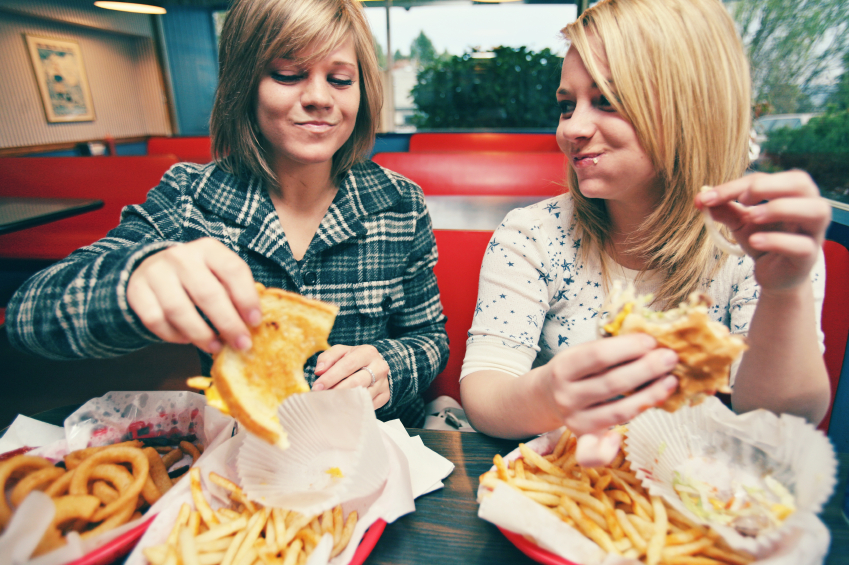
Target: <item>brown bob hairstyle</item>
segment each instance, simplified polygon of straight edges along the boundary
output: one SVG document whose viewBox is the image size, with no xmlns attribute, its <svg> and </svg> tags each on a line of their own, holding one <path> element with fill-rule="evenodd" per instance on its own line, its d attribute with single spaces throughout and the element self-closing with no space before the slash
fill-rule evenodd
<svg viewBox="0 0 849 565">
<path fill-rule="evenodd" d="M 307 65 L 327 56 L 348 38 L 353 38 L 360 73 L 360 103 L 353 133 L 333 157 L 331 176 L 337 184 L 355 163 L 366 158 L 374 142 L 383 101 L 382 88 L 371 32 L 362 8 L 357 0 L 234 0 L 227 15 L 220 40 L 219 55 L 219 82 L 212 111 L 210 127 L 213 155 L 217 163 L 227 171 L 238 176 L 251 175 L 263 179 L 272 190 L 278 186 L 278 180 L 269 162 L 256 118 L 256 96 L 260 79 L 272 60 L 279 58 L 292 58 Z M 298 57 L 308 49 L 315 49 L 307 60 Z"/>
</svg>

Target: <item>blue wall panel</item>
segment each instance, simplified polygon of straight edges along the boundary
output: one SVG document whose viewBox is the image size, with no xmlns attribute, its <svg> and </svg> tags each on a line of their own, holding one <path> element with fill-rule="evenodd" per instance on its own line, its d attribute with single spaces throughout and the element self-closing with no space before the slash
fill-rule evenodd
<svg viewBox="0 0 849 565">
<path fill-rule="evenodd" d="M 213 103 L 218 71 L 217 54 L 211 9 L 203 8 L 169 6 L 167 14 L 161 16 L 170 74 L 174 95 L 179 135 L 209 135 L 209 119 Z"/>
</svg>

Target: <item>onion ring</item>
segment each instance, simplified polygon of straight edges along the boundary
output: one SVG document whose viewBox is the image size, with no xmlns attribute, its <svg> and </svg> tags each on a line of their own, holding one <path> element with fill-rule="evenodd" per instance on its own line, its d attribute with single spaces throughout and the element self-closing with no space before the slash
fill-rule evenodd
<svg viewBox="0 0 849 565">
<path fill-rule="evenodd" d="M 741 257 L 745 255 L 745 251 L 738 243 L 730 241 L 718 228 L 710 213 L 709 209 L 705 207 L 701 211 L 704 221 L 706 229 L 715 246 L 721 250 L 731 255 Z M 700 192 L 704 192 L 713 188 L 707 185 L 701 187 Z"/>
<path fill-rule="evenodd" d="M 100 499 L 102 504 L 105 505 L 115 500 L 119 497 L 119 491 L 112 487 L 106 481 L 98 480 L 91 485 L 92 494 Z"/>
<path fill-rule="evenodd" d="M 149 463 L 147 458 L 140 448 L 121 446 L 111 446 L 88 457 L 77 468 L 70 485 L 69 491 L 71 495 L 87 494 L 89 478 L 92 471 L 97 465 L 104 463 L 119 463 L 128 462 L 132 465 L 134 479 L 130 486 L 122 492 L 119 498 L 96 511 L 91 520 L 95 522 L 100 522 L 115 513 L 129 501 L 134 500 L 142 490 L 149 476 Z"/>
<path fill-rule="evenodd" d="M 55 498 L 67 494 L 72 479 L 75 473 L 75 470 L 70 470 L 61 476 L 43 491 L 50 497 Z"/>
<path fill-rule="evenodd" d="M 5 496 L 6 488 L 6 484 L 14 472 L 21 469 L 40 469 L 48 467 L 53 467 L 53 463 L 46 459 L 39 457 L 24 455 L 19 455 L 0 464 L 0 530 L 4 529 L 11 518 L 12 510 L 7 501 Z"/>
<path fill-rule="evenodd" d="M 31 491 L 47 486 L 66 473 L 65 470 L 59 467 L 52 466 L 40 469 L 27 475 L 22 479 L 18 483 L 13 489 L 10 497 L 11 505 L 17 508 Z"/>
</svg>

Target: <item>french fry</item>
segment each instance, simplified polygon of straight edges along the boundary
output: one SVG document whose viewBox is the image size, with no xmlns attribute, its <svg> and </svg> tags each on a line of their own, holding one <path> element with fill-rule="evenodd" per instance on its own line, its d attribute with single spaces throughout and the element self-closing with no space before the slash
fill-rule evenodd
<svg viewBox="0 0 849 565">
<path fill-rule="evenodd" d="M 196 466 L 190 470 L 190 484 L 192 499 L 205 524 L 210 528 L 219 522 L 208 503 L 202 494 L 200 478 L 200 471 Z"/>
<path fill-rule="evenodd" d="M 198 554 L 195 542 L 195 538 L 189 530 L 187 529 L 181 531 L 179 538 L 180 546 L 180 556 L 182 561 L 182 565 L 200 565 L 198 558 Z"/>
<path fill-rule="evenodd" d="M 555 476 L 567 476 L 564 470 L 548 461 L 528 447 L 523 443 L 519 443 L 519 448 L 523 458 L 527 462 L 548 473 Z"/>
</svg>

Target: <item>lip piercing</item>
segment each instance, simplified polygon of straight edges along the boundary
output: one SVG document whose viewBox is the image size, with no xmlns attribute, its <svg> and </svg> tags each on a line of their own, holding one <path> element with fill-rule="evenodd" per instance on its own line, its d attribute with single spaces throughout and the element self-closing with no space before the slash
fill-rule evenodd
<svg viewBox="0 0 849 565">
<path fill-rule="evenodd" d="M 593 158 L 592 160 L 594 164 L 597 164 L 598 162 L 598 158 Z"/>
</svg>

